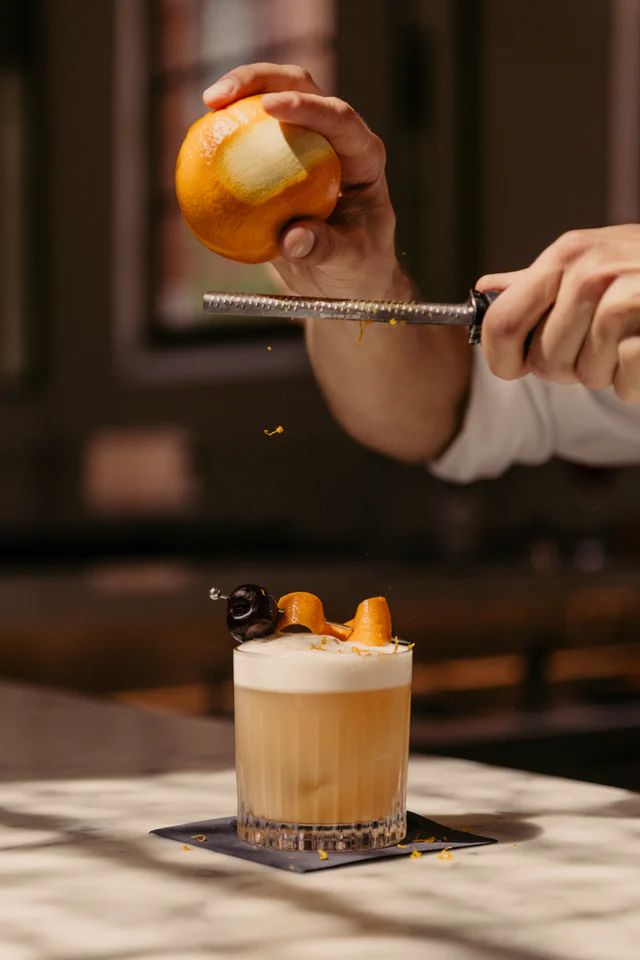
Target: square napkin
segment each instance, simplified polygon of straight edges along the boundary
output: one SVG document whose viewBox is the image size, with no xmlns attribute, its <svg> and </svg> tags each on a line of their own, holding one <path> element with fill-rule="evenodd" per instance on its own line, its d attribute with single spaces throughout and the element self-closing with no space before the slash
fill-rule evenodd
<svg viewBox="0 0 640 960">
<path fill-rule="evenodd" d="M 240 839 L 236 832 L 236 817 L 228 817 L 154 829 L 151 834 L 176 841 L 182 844 L 197 847 L 281 869 L 301 873 L 334 868 L 371 860 L 408 855 L 415 851 L 425 853 L 497 843 L 495 839 L 489 838 L 450 828 L 412 812 L 407 811 L 407 834 L 402 844 L 379 849 L 360 851 L 328 852 L 323 859 L 317 851 L 281 851 L 253 846 Z"/>
</svg>

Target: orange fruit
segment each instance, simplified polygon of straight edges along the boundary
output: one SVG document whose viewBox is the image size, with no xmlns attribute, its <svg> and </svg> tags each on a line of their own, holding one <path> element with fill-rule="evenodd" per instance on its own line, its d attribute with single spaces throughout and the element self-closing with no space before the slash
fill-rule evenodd
<svg viewBox="0 0 640 960">
<path fill-rule="evenodd" d="M 186 223 L 197 238 L 211 250 L 233 260 L 250 263 L 266 262 L 278 255 L 277 239 L 284 225 L 294 219 L 310 216 L 326 219 L 332 212 L 338 199 L 340 182 L 340 163 L 330 143 L 319 133 L 271 118 L 263 109 L 260 94 L 237 101 L 223 109 L 205 114 L 190 127 L 178 155 L 175 178 L 177 198 Z"/>
</svg>

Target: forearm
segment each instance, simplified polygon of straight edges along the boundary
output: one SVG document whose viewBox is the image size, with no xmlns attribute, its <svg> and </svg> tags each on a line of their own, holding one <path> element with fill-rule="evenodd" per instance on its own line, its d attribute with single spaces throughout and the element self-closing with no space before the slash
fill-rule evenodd
<svg viewBox="0 0 640 960">
<path fill-rule="evenodd" d="M 310 358 L 317 379 L 334 414 L 345 430 L 361 443 L 402 461 L 416 462 L 434 459 L 444 451 L 458 432 L 464 413 L 470 382 L 471 354 L 466 329 L 378 324 L 368 325 L 360 338 L 358 323 L 317 319 L 307 321 L 307 341 Z"/>
</svg>

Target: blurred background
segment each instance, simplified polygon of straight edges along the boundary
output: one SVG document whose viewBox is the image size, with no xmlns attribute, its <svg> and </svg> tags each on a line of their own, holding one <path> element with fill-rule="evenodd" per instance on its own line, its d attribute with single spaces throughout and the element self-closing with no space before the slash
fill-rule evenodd
<svg viewBox="0 0 640 960">
<path fill-rule="evenodd" d="M 463 488 L 436 481 L 423 468 L 398 465 L 357 446 L 333 422 L 311 377 L 299 329 L 283 324 L 205 318 L 200 303 L 206 289 L 272 290 L 268 268 L 233 265 L 200 248 L 181 221 L 173 190 L 174 159 L 188 125 L 204 112 L 200 94 L 217 76 L 239 63 L 262 60 L 303 64 L 323 88 L 353 103 L 386 143 L 401 255 L 427 298 L 461 300 L 479 273 L 523 267 L 564 230 L 640 220 L 640 0 L 151 0 L 1 0 L 0 105 L 0 678 L 194 714 L 231 715 L 231 641 L 224 628 L 224 609 L 207 601 L 208 587 L 259 581 L 277 595 L 300 588 L 320 594 L 332 619 L 348 619 L 362 597 L 387 595 L 398 634 L 416 642 L 413 748 L 638 788 L 635 750 L 640 714 L 640 469 L 592 470 L 556 462 Z M 263 431 L 281 424 L 285 433 L 268 438 Z"/>
</svg>

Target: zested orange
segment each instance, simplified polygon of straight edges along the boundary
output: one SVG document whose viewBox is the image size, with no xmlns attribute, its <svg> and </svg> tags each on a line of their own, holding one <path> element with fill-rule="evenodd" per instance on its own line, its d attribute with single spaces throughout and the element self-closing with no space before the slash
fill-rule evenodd
<svg viewBox="0 0 640 960">
<path fill-rule="evenodd" d="M 266 262 L 278 256 L 278 235 L 290 220 L 311 216 L 326 219 L 332 212 L 338 199 L 340 183 L 340 163 L 330 143 L 318 133 L 299 126 L 281 122 L 269 116 L 263 108 L 261 94 L 237 101 L 222 110 L 208 113 L 196 121 L 188 131 L 177 158 L 175 181 L 178 201 L 186 222 L 197 238 L 211 250 L 233 260 L 250 263 Z"/>
</svg>

